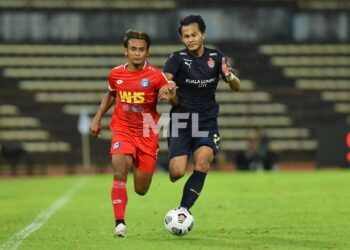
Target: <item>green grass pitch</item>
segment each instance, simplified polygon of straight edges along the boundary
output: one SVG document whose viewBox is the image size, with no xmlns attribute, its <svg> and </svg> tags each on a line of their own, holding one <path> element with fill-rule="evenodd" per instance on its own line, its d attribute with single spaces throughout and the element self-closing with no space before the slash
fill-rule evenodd
<svg viewBox="0 0 350 250">
<path fill-rule="evenodd" d="M 175 183 L 170 183 L 166 174 L 160 173 L 155 174 L 151 188 L 146 196 L 139 196 L 134 193 L 132 175 L 128 180 L 128 191 L 129 199 L 126 216 L 127 228 L 127 238 L 113 238 L 114 224 L 112 208 L 110 200 L 111 175 L 21 178 L 0 180 L 0 249 L 15 234 L 33 222 L 37 215 L 52 205 L 79 180 L 86 178 L 86 182 L 69 201 L 53 214 L 42 226 L 22 241 L 18 249 L 153 249 L 278 249 L 350 249 L 350 171 L 333 171 L 262 173 L 224 173 L 210 172 L 200 198 L 191 210 L 195 220 L 193 231 L 182 237 L 171 236 L 163 227 L 163 217 L 168 210 L 177 206 L 181 197 L 182 188 L 188 176 Z"/>
</svg>

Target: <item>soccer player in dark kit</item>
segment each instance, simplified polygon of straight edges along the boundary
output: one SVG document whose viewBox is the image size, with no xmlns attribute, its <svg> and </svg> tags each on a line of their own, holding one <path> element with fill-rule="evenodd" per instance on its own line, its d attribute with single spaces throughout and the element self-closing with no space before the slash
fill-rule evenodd
<svg viewBox="0 0 350 250">
<path fill-rule="evenodd" d="M 169 172 L 171 181 L 174 182 L 184 176 L 187 166 L 187 162 L 191 152 L 194 157 L 194 171 L 187 181 L 184 187 L 180 207 L 188 210 L 192 207 L 199 196 L 203 187 L 210 164 L 217 152 L 220 139 L 217 122 L 219 107 L 215 99 L 215 94 L 218 83 L 221 76 L 228 84 L 233 91 L 240 91 L 240 80 L 233 74 L 231 66 L 225 56 L 221 52 L 202 46 L 206 35 L 206 26 L 201 16 L 195 15 L 191 15 L 181 19 L 178 31 L 185 48 L 185 49 L 172 53 L 165 65 L 164 72 L 169 80 L 173 80 L 177 83 L 176 99 L 171 110 L 170 133 L 168 139 L 169 153 Z M 186 124 L 183 123 L 180 119 L 186 119 Z"/>
</svg>

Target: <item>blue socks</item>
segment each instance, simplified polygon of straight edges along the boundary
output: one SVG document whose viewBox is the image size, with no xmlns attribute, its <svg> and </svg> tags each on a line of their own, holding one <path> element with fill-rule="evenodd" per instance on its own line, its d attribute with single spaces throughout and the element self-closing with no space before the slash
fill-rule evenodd
<svg viewBox="0 0 350 250">
<path fill-rule="evenodd" d="M 192 207 L 199 196 L 201 191 L 203 187 L 206 176 L 207 173 L 205 173 L 198 171 L 194 170 L 194 171 L 187 181 L 185 185 L 183 190 L 183 194 L 180 206 L 189 209 Z"/>
</svg>

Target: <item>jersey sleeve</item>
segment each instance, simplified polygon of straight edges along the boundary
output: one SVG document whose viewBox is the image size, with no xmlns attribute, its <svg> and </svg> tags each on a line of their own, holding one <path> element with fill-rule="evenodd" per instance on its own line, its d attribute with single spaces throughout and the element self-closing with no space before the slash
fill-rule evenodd
<svg viewBox="0 0 350 250">
<path fill-rule="evenodd" d="M 158 82 L 157 89 L 158 91 L 164 86 L 168 84 L 168 80 L 164 74 L 164 72 L 163 74 L 160 70 L 158 76 L 159 81 Z"/>
<path fill-rule="evenodd" d="M 174 76 L 175 76 L 179 69 L 180 65 L 180 59 L 179 54 L 174 52 L 175 53 L 172 53 L 165 64 L 164 71 L 166 73 L 170 73 Z"/>
<path fill-rule="evenodd" d="M 109 83 L 108 87 L 109 91 L 116 91 L 115 86 L 115 84 L 113 80 L 113 70 L 111 70 L 109 76 Z"/>
</svg>

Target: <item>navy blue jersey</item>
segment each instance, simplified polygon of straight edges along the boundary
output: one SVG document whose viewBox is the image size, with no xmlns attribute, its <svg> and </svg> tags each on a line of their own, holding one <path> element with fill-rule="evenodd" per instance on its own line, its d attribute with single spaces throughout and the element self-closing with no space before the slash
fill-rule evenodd
<svg viewBox="0 0 350 250">
<path fill-rule="evenodd" d="M 173 79 L 178 86 L 177 93 L 179 100 L 179 105 L 172 108 L 171 113 L 198 113 L 201 121 L 208 119 L 217 118 L 219 111 L 219 107 L 215 99 L 215 92 L 221 75 L 226 82 L 225 74 L 222 71 L 222 62 L 223 54 L 216 50 L 204 47 L 204 54 L 200 57 L 196 57 L 191 54 L 185 49 L 173 53 L 166 62 L 164 70 L 165 73 L 171 73 L 174 77 Z"/>
</svg>

